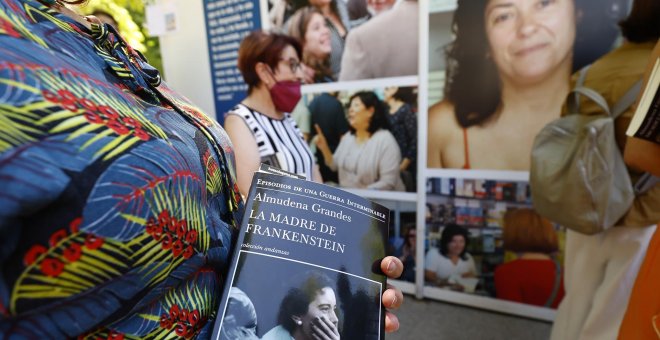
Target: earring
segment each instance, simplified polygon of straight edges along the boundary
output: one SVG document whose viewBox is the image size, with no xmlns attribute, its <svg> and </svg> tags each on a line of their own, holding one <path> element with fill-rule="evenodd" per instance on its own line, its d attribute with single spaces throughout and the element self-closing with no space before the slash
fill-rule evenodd
<svg viewBox="0 0 660 340">
<path fill-rule="evenodd" d="M 295 323 L 299 326 L 303 325 L 302 324 L 302 321 L 300 320 L 296 320 Z"/>
</svg>

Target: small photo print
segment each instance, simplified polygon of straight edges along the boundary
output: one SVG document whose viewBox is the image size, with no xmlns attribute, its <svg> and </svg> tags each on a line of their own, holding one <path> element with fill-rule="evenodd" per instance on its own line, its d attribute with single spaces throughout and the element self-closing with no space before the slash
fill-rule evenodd
<svg viewBox="0 0 660 340">
<path fill-rule="evenodd" d="M 532 207 L 528 182 L 514 181 L 442 177 L 427 180 L 426 225 L 427 250 L 425 248 L 424 274 L 426 286 L 462 292 L 544 307 L 557 308 L 564 295 L 562 270 L 565 229 L 540 216 Z"/>
<path fill-rule="evenodd" d="M 325 184 L 348 188 L 393 191 L 415 192 L 417 173 L 417 92 L 417 86 L 385 86 L 373 88 L 314 93 L 306 94 L 292 113 L 293 117 L 315 155 Z"/>
</svg>

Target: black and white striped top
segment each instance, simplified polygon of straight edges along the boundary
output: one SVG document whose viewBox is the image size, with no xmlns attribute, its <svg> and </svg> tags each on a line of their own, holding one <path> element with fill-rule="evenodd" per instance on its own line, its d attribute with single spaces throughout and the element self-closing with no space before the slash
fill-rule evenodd
<svg viewBox="0 0 660 340">
<path fill-rule="evenodd" d="M 309 180 L 313 180 L 313 173 L 314 159 L 308 146 L 304 140 L 301 132 L 294 121 L 287 112 L 284 119 L 274 119 L 260 113 L 242 104 L 239 104 L 227 113 L 229 115 L 234 115 L 238 116 L 244 120 L 251 131 L 256 140 L 262 163 L 268 164 L 279 167 L 283 170 L 297 174 L 304 175 Z"/>
</svg>

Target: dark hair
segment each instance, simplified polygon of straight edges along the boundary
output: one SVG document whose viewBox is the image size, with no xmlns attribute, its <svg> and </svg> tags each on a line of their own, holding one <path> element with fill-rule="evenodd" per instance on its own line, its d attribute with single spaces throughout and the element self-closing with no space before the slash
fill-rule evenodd
<svg viewBox="0 0 660 340">
<path fill-rule="evenodd" d="M 293 8 L 294 12 L 302 8 L 307 6 L 311 6 L 314 7 L 314 6 L 310 4 L 309 0 L 287 0 L 291 7 Z M 338 8 L 337 1 L 339 0 L 331 0 L 330 8 L 335 15 L 339 18 L 341 19 L 341 16 Z M 348 26 L 344 28 L 348 30 Z"/>
<path fill-rule="evenodd" d="M 446 257 L 448 253 L 448 247 L 449 243 L 453 240 L 454 236 L 458 235 L 463 237 L 465 241 L 465 246 L 463 250 L 459 256 L 463 260 L 468 260 L 466 255 L 469 242 L 469 232 L 464 228 L 455 224 L 447 224 L 444 228 L 441 234 L 440 245 L 439 249 L 441 254 Z"/>
<path fill-rule="evenodd" d="M 500 80 L 495 62 L 486 56 L 489 52 L 489 46 L 483 16 L 487 2 L 487 0 L 459 0 L 453 18 L 451 29 L 455 39 L 447 48 L 447 56 L 445 94 L 445 98 L 453 103 L 456 118 L 460 126 L 465 128 L 483 123 L 495 113 L 501 99 Z M 480 17 L 474 14 L 481 13 Z"/>
<path fill-rule="evenodd" d="M 295 277 L 295 281 L 301 284 L 289 290 L 281 302 L 277 318 L 278 324 L 282 325 L 291 335 L 297 327 L 291 316 L 301 316 L 307 313 L 310 304 L 322 289 L 328 287 L 332 288 L 334 285 L 330 278 L 324 274 L 311 271 L 304 274 L 302 281 L 300 281 L 300 277 Z"/>
<path fill-rule="evenodd" d="M 627 18 L 620 22 L 620 26 L 624 37 L 631 42 L 640 43 L 651 41 L 654 41 L 660 38 L 660 1 L 656 0 L 634 0 L 631 11 Z"/>
<path fill-rule="evenodd" d="M 455 39 L 446 49 L 447 58 L 445 88 L 444 96 L 454 105 L 455 116 L 460 126 L 465 128 L 482 124 L 496 116 L 497 108 L 501 102 L 501 85 L 496 64 L 492 59 L 487 57 L 490 49 L 483 17 L 488 0 L 458 0 L 458 5 L 453 17 L 452 30 Z M 573 53 L 573 71 L 591 63 L 610 49 L 618 34 L 618 30 L 615 25 L 603 25 L 604 20 L 616 22 L 625 10 L 625 0 L 608 0 L 606 4 L 603 0 L 574 0 L 575 5 L 576 19 L 579 23 L 576 27 L 576 35 Z"/>
<path fill-rule="evenodd" d="M 411 247 L 410 238 L 411 237 L 409 237 L 412 231 L 415 231 L 415 235 L 417 233 L 416 230 L 416 225 L 413 223 L 411 223 L 407 225 L 404 233 L 405 240 L 404 238 L 404 244 L 408 246 L 409 247 Z"/>
<path fill-rule="evenodd" d="M 321 59 L 311 56 L 307 53 L 305 53 L 305 47 L 306 43 L 305 38 L 306 33 L 313 15 L 317 14 L 323 17 L 323 15 L 320 10 L 312 6 L 308 6 L 299 9 L 293 14 L 289 20 L 288 34 L 292 37 L 297 39 L 302 45 L 302 58 L 304 63 L 314 69 L 315 74 L 314 78 L 316 82 L 320 82 L 324 79 L 332 79 L 332 70 L 330 64 L 330 53 L 325 58 Z"/>
<path fill-rule="evenodd" d="M 412 105 L 416 102 L 416 95 L 413 87 L 397 87 L 396 93 L 392 94 L 393 98 L 401 101 L 407 104 Z"/>
<path fill-rule="evenodd" d="M 387 119 L 387 115 L 384 104 L 376 95 L 374 92 L 368 91 L 361 91 L 354 94 L 350 97 L 349 104 L 356 98 L 359 98 L 367 109 L 373 108 L 374 112 L 369 123 L 368 132 L 372 134 L 381 129 L 389 129 L 389 123 Z M 349 129 L 350 133 L 355 134 L 355 129 L 349 125 Z"/>
<path fill-rule="evenodd" d="M 506 250 L 517 252 L 536 252 L 548 254 L 558 251 L 558 241 L 556 232 L 551 222 L 540 216 L 537 212 L 532 209 L 526 208 L 508 210 L 504 215 L 503 236 L 503 245 Z"/>
<path fill-rule="evenodd" d="M 264 63 L 270 67 L 275 71 L 280 59 L 282 51 L 288 46 L 293 47 L 300 59 L 303 51 L 299 42 L 293 38 L 282 34 L 274 33 L 269 33 L 259 30 L 250 33 L 241 42 L 238 52 L 238 67 L 248 88 L 248 95 L 252 92 L 253 88 L 260 84 L 260 80 L 256 70 L 256 65 L 260 62 Z"/>
</svg>

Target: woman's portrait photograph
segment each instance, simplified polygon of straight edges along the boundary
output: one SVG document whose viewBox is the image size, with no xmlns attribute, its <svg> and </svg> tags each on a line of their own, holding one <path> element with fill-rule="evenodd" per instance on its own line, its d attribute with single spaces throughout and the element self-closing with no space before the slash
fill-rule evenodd
<svg viewBox="0 0 660 340">
<path fill-rule="evenodd" d="M 383 316 L 380 312 L 380 296 L 383 286 L 377 282 L 336 271 L 299 262 L 253 253 L 243 253 L 242 260 L 238 265 L 241 275 L 236 277 L 230 290 L 228 307 L 224 314 L 221 339 L 301 340 L 382 339 Z"/>
<path fill-rule="evenodd" d="M 429 70 L 438 80 L 444 82 L 443 89 L 434 88 L 428 90 L 442 93 L 429 93 L 429 98 L 441 98 L 429 103 L 427 164 L 429 168 L 476 169 L 527 171 L 530 167 L 530 154 L 534 138 L 543 126 L 561 116 L 563 104 L 571 87 L 571 75 L 612 48 L 618 38 L 617 23 L 626 14 L 627 2 L 616 0 L 601 1 L 585 0 L 459 0 L 453 16 L 443 20 L 451 20 L 450 29 L 453 40 L 435 49 L 430 49 L 430 65 L 444 65 L 444 70 Z M 433 25 L 439 22 L 432 14 L 430 32 L 436 31 Z M 434 62 L 438 58 L 444 59 L 442 63 Z M 430 34 L 431 46 L 435 35 Z"/>
</svg>

